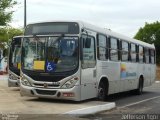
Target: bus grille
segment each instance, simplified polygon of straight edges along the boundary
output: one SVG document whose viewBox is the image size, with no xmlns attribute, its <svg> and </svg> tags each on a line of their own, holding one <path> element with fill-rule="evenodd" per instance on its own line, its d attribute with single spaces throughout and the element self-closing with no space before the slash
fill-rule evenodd
<svg viewBox="0 0 160 120">
<path fill-rule="evenodd" d="M 55 95 L 56 93 L 56 91 L 43 90 L 36 89 L 36 91 L 38 94 L 45 95 Z"/>
<path fill-rule="evenodd" d="M 49 76 L 35 75 L 30 75 L 31 78 L 36 81 L 40 81 L 51 82 L 57 82 L 63 79 L 64 78 L 66 77 L 64 76 Z"/>
<path fill-rule="evenodd" d="M 34 83 L 34 86 L 37 87 L 44 88 L 44 83 Z M 59 87 L 61 85 L 48 84 L 47 87 L 50 88 Z"/>
</svg>

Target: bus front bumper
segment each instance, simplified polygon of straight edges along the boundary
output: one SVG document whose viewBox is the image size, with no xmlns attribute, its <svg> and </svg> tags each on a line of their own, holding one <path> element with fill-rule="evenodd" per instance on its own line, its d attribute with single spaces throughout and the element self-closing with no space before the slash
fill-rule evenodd
<svg viewBox="0 0 160 120">
<path fill-rule="evenodd" d="M 20 80 L 19 79 L 15 80 L 8 78 L 8 87 L 19 87 L 19 82 Z"/>
<path fill-rule="evenodd" d="M 59 99 L 71 100 L 76 101 L 80 101 L 80 86 L 74 86 L 73 88 L 67 89 L 54 89 L 38 88 L 34 87 L 26 86 L 21 83 L 20 84 L 20 92 L 21 96 L 26 96 L 35 97 L 44 98 Z"/>
</svg>

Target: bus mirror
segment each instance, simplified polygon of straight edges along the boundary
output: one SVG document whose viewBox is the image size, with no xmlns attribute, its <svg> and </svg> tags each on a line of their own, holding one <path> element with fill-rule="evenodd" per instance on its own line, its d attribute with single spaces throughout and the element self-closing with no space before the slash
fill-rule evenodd
<svg viewBox="0 0 160 120">
<path fill-rule="evenodd" d="M 85 44 L 85 48 L 90 48 L 91 44 L 91 38 L 86 38 Z"/>
<path fill-rule="evenodd" d="M 22 55 L 25 56 L 25 51 L 23 47 L 22 48 Z"/>
</svg>

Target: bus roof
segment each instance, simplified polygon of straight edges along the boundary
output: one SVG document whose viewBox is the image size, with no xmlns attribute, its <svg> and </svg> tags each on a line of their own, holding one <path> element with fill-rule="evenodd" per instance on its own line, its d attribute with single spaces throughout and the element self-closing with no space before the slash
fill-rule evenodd
<svg viewBox="0 0 160 120">
<path fill-rule="evenodd" d="M 137 44 L 151 48 L 155 49 L 155 48 L 154 44 L 150 44 L 139 40 L 128 37 L 118 33 L 114 32 L 113 31 L 108 29 L 102 28 L 96 26 L 83 21 L 75 20 L 69 20 L 71 21 L 64 20 L 66 21 L 62 20 L 57 20 L 55 21 L 47 21 L 32 23 L 31 24 L 45 23 L 50 22 L 75 22 L 79 24 L 80 26 L 80 28 L 84 28 L 90 30 L 106 35 L 110 36 L 123 40 L 130 42 L 132 42 L 136 44 Z"/>
<path fill-rule="evenodd" d="M 13 39 L 18 38 L 23 38 L 25 36 L 22 35 L 20 36 L 14 36 Z"/>
</svg>

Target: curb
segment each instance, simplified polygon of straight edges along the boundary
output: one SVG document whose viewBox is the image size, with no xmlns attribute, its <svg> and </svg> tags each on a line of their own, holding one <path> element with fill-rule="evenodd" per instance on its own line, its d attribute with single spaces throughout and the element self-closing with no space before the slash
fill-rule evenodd
<svg viewBox="0 0 160 120">
<path fill-rule="evenodd" d="M 64 113 L 65 115 L 78 116 L 84 116 L 97 113 L 100 112 L 110 110 L 116 107 L 116 106 L 115 102 L 112 102 L 102 105 L 93 106 L 85 108 L 74 110 Z"/>
</svg>

